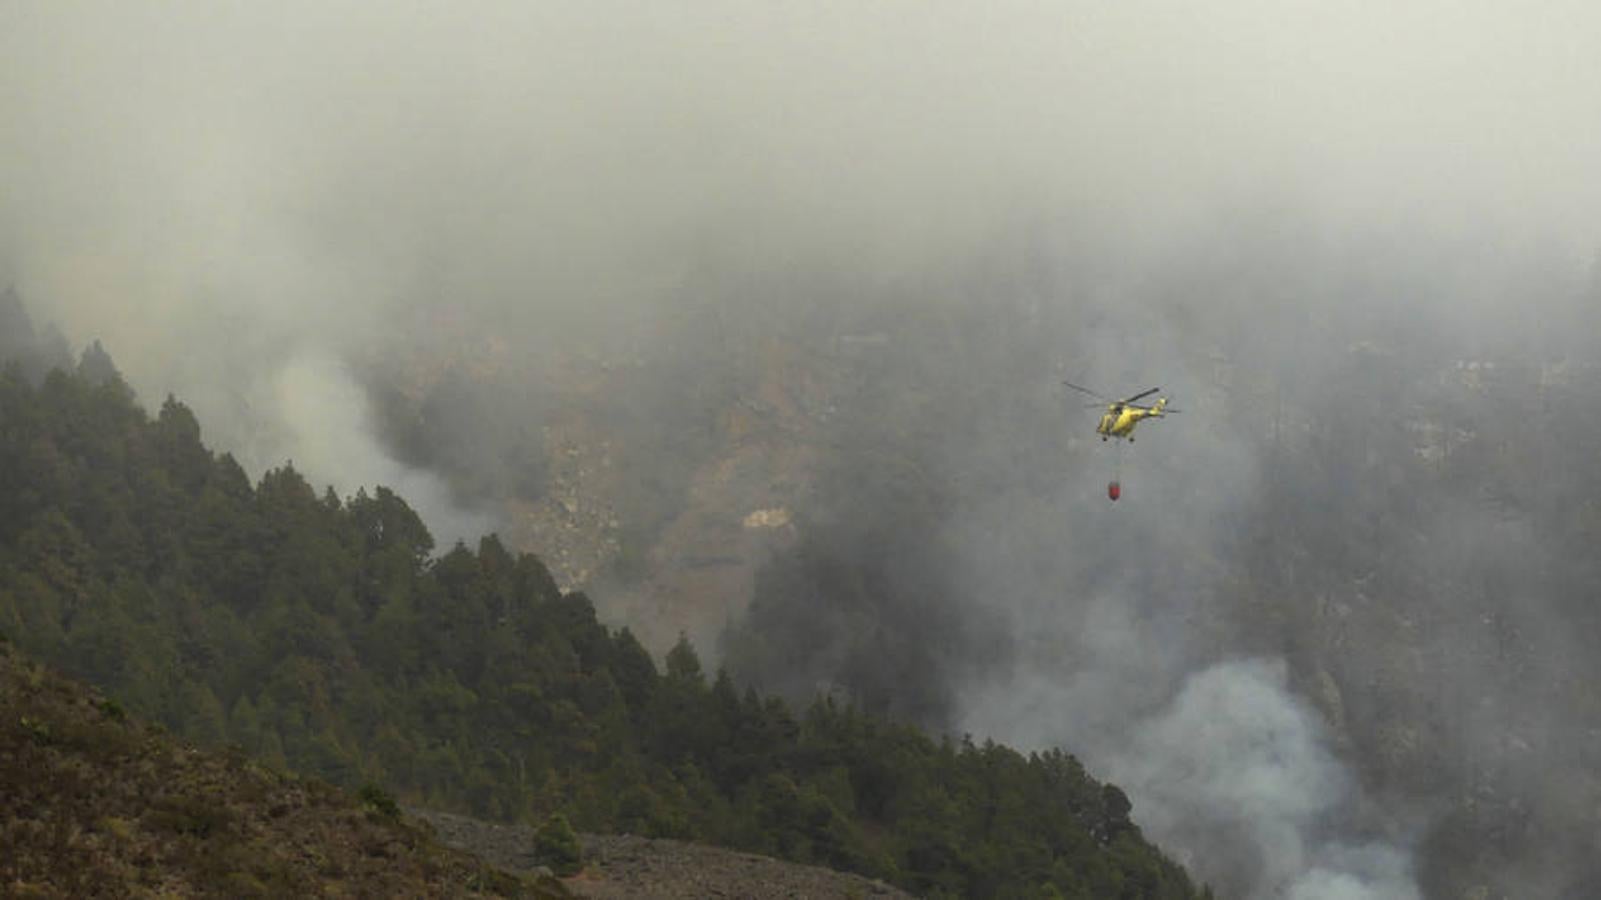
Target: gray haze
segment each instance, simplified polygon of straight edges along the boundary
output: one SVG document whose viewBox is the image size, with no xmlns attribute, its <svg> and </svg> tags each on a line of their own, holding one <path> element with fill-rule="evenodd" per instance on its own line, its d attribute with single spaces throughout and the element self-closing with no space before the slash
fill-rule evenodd
<svg viewBox="0 0 1601 900">
<path fill-rule="evenodd" d="M 1541 4 L 1539 10 L 1441 2 L 1404 4 L 1150 3 L 771 5 L 702 2 L 671 10 L 624 3 L 479 5 L 470 16 L 425 4 L 7 3 L 0 10 L 0 103 L 9 149 L 0 159 L 1 229 L 6 265 L 27 296 L 47 298 L 70 337 L 105 336 L 140 386 L 205 382 L 218 363 L 173 363 L 171 351 L 218 343 L 270 357 L 285 343 L 365 344 L 414 327 L 437 305 L 528 331 L 549 328 L 553 311 L 587 320 L 604 311 L 644 322 L 708 254 L 762 272 L 807 260 L 894 279 L 985 242 L 1021 217 L 1073 222 L 1095 250 L 1132 261 L 1180 245 L 1231 209 L 1291 209 L 1314 228 L 1554 247 L 1587 261 L 1601 240 L 1599 17 L 1590 3 Z"/>
<path fill-rule="evenodd" d="M 1378 597 L 1285 574 L 1283 596 L 1243 596 L 1231 568 L 1277 509 L 1362 513 L 1370 490 L 1336 469 L 1295 468 L 1281 459 L 1357 433 L 1366 467 L 1408 472 L 1419 443 L 1371 424 L 1394 421 L 1393 389 L 1411 385 L 1405 408 L 1441 410 L 1446 451 L 1468 417 L 1434 374 L 1460 362 L 1592 360 L 1601 199 L 1601 14 L 1594 4 L 1175 3 L 501 4 L 212 3 L 0 3 L 0 276 L 79 347 L 98 337 L 147 403 L 173 391 L 194 407 L 213 445 L 233 451 L 253 474 L 285 460 L 346 492 L 377 481 L 398 487 L 445 542 L 500 523 L 385 435 L 371 374 L 431 364 L 491 337 L 514 359 L 586 352 L 647 356 L 671 338 L 711 370 L 730 344 L 681 337 L 679 320 L 709 301 L 759 323 L 960 336 L 937 354 L 891 348 L 878 400 L 840 418 L 895 440 L 886 405 L 927 387 L 966 415 L 926 407 L 916 459 L 949 496 L 919 529 L 939 548 L 938 616 L 890 609 L 883 625 L 921 622 L 950 665 L 921 711 L 941 723 L 1029 746 L 1063 744 L 1130 792 L 1142 827 L 1202 876 L 1245 896 L 1416 897 L 1416 858 L 1446 789 L 1421 800 L 1352 734 L 1393 696 L 1354 688 L 1398 659 L 1340 630 L 1417 629 L 1405 703 L 1445 708 L 1442 770 L 1548 800 L 1595 768 L 1554 755 L 1579 727 L 1541 709 L 1542 689 L 1594 677 L 1568 619 L 1546 521 L 1500 514 L 1474 485 L 1419 513 L 1408 555 L 1436 589 L 1403 617 Z M 1120 451 L 1084 439 L 1092 419 L 1053 389 L 1062 377 L 1117 391 L 1162 384 L 1186 411 Z M 1571 859 L 1528 858 L 1533 896 L 1557 893 Z M 1485 622 L 1517 636 L 1531 670 L 1508 674 Z M 1292 520 L 1311 546 L 1360 545 L 1360 528 L 1323 535 L 1312 515 Z M 1332 549 L 1318 565 L 1361 584 L 1362 567 Z M 1113 475 L 1128 489 L 1116 507 L 1103 497 Z M 1358 546 L 1349 559 L 1388 558 Z"/>
</svg>

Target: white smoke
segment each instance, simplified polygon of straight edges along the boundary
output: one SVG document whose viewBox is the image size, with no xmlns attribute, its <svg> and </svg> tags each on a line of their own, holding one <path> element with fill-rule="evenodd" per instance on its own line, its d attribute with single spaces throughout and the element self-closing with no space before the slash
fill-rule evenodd
<svg viewBox="0 0 1601 900">
<path fill-rule="evenodd" d="M 1132 641 L 1138 627 L 1127 621 L 1109 628 L 1103 606 L 1094 630 L 1105 653 L 1093 653 L 1085 670 L 1057 683 L 1043 679 L 995 686 L 981 697 L 970 698 L 968 728 L 983 733 L 1029 720 L 1032 741 L 1069 747 L 1082 754 L 1092 770 L 1123 788 L 1134 803 L 1134 817 L 1150 838 L 1226 895 L 1255 898 L 1292 897 L 1301 900 L 1414 900 L 1420 895 L 1413 878 L 1410 850 L 1402 838 L 1353 840 L 1343 824 L 1360 802 L 1360 790 L 1347 768 L 1330 752 L 1320 720 L 1288 691 L 1287 667 L 1281 660 L 1251 659 L 1222 661 L 1190 674 L 1166 704 L 1148 705 L 1151 678 L 1137 673 L 1151 652 L 1149 640 Z"/>
<path fill-rule="evenodd" d="M 340 494 L 348 496 L 359 488 L 390 487 L 420 513 L 435 539 L 437 548 L 446 549 L 457 541 L 473 541 L 492 529 L 493 521 L 488 515 L 461 508 L 453 501 L 448 485 L 432 473 L 407 466 L 395 459 L 375 436 L 367 394 L 344 365 L 329 356 L 306 354 L 291 359 L 277 373 L 272 383 L 273 421 L 281 422 L 284 430 L 278 444 L 298 454 L 292 462 L 315 484 L 331 483 Z"/>
<path fill-rule="evenodd" d="M 1286 895 L 1291 900 L 1413 900 L 1421 895 L 1414 882 L 1410 855 L 1383 844 L 1350 846 L 1336 844 L 1322 848 L 1326 860 L 1300 876 L 1291 886 Z"/>
<path fill-rule="evenodd" d="M 1371 897 L 1398 900 L 1418 896 L 1402 851 L 1376 845 L 1360 853 L 1327 836 L 1327 827 L 1358 790 L 1344 766 L 1329 752 L 1321 722 L 1288 692 L 1286 665 L 1282 661 L 1257 659 L 1221 662 L 1191 676 L 1168 707 L 1134 727 L 1127 750 L 1105 761 L 1107 775 L 1124 786 L 1141 810 L 1140 819 L 1158 840 L 1183 848 L 1192 858 L 1227 859 L 1252 887 L 1251 896 L 1313 898 Z"/>
</svg>

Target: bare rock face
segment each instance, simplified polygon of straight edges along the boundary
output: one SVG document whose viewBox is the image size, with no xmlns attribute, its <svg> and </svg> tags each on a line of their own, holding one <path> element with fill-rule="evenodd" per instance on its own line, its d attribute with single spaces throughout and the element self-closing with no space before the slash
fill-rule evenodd
<svg viewBox="0 0 1601 900">
<path fill-rule="evenodd" d="M 621 491 L 610 439 L 577 418 L 544 426 L 543 435 L 550 482 L 548 493 L 536 502 L 507 500 L 505 514 L 508 524 L 508 537 L 514 547 L 540 555 L 563 590 L 584 589 L 595 575 L 612 564 L 620 551 L 619 520 L 615 505 Z"/>
<path fill-rule="evenodd" d="M 1332 735 L 1343 745 L 1348 742 L 1346 714 L 1343 694 L 1338 684 L 1327 669 L 1320 668 L 1315 671 L 1312 681 L 1311 700 L 1326 722 Z"/>
<path fill-rule="evenodd" d="M 578 361 L 560 368 L 547 382 L 567 399 L 540 426 L 549 482 L 538 500 L 507 499 L 503 512 L 509 545 L 541 556 L 563 590 L 590 590 L 605 619 L 626 623 L 648 648 L 662 653 L 684 633 L 703 654 L 715 653 L 719 633 L 749 604 L 757 572 L 773 553 L 795 539 L 797 510 L 803 509 L 825 449 L 823 424 L 838 387 L 819 375 L 819 364 L 789 341 L 765 340 L 750 355 L 740 388 L 714 401 L 711 435 L 677 462 L 670 484 L 657 486 L 663 495 L 650 515 L 640 516 L 637 479 L 642 447 L 604 411 L 609 398 L 623 390 L 618 381 L 638 375 Z"/>
</svg>

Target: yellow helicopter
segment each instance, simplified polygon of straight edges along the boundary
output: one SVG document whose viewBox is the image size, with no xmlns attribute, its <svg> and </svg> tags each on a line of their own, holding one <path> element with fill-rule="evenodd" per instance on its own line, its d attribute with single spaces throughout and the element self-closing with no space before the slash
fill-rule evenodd
<svg viewBox="0 0 1601 900">
<path fill-rule="evenodd" d="M 1138 401 L 1162 389 L 1152 388 L 1122 400 L 1112 400 L 1081 386 L 1064 381 L 1064 385 L 1097 399 L 1105 408 L 1096 429 L 1104 441 L 1110 438 L 1125 438 L 1132 443 L 1134 439 L 1133 433 L 1138 423 L 1148 418 L 1157 418 L 1182 411 L 1167 407 L 1167 397 L 1158 398 L 1154 404 L 1148 406 L 1138 405 Z"/>
</svg>

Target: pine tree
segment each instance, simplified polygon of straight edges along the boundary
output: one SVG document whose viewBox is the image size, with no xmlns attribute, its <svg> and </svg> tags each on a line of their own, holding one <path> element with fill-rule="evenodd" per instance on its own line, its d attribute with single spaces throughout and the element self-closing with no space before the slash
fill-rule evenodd
<svg viewBox="0 0 1601 900">
<path fill-rule="evenodd" d="M 564 816 L 558 813 L 549 817 L 536 833 L 535 842 L 535 856 L 558 876 L 567 877 L 578 874 L 583 868 L 581 848 L 576 835 Z"/>
</svg>

